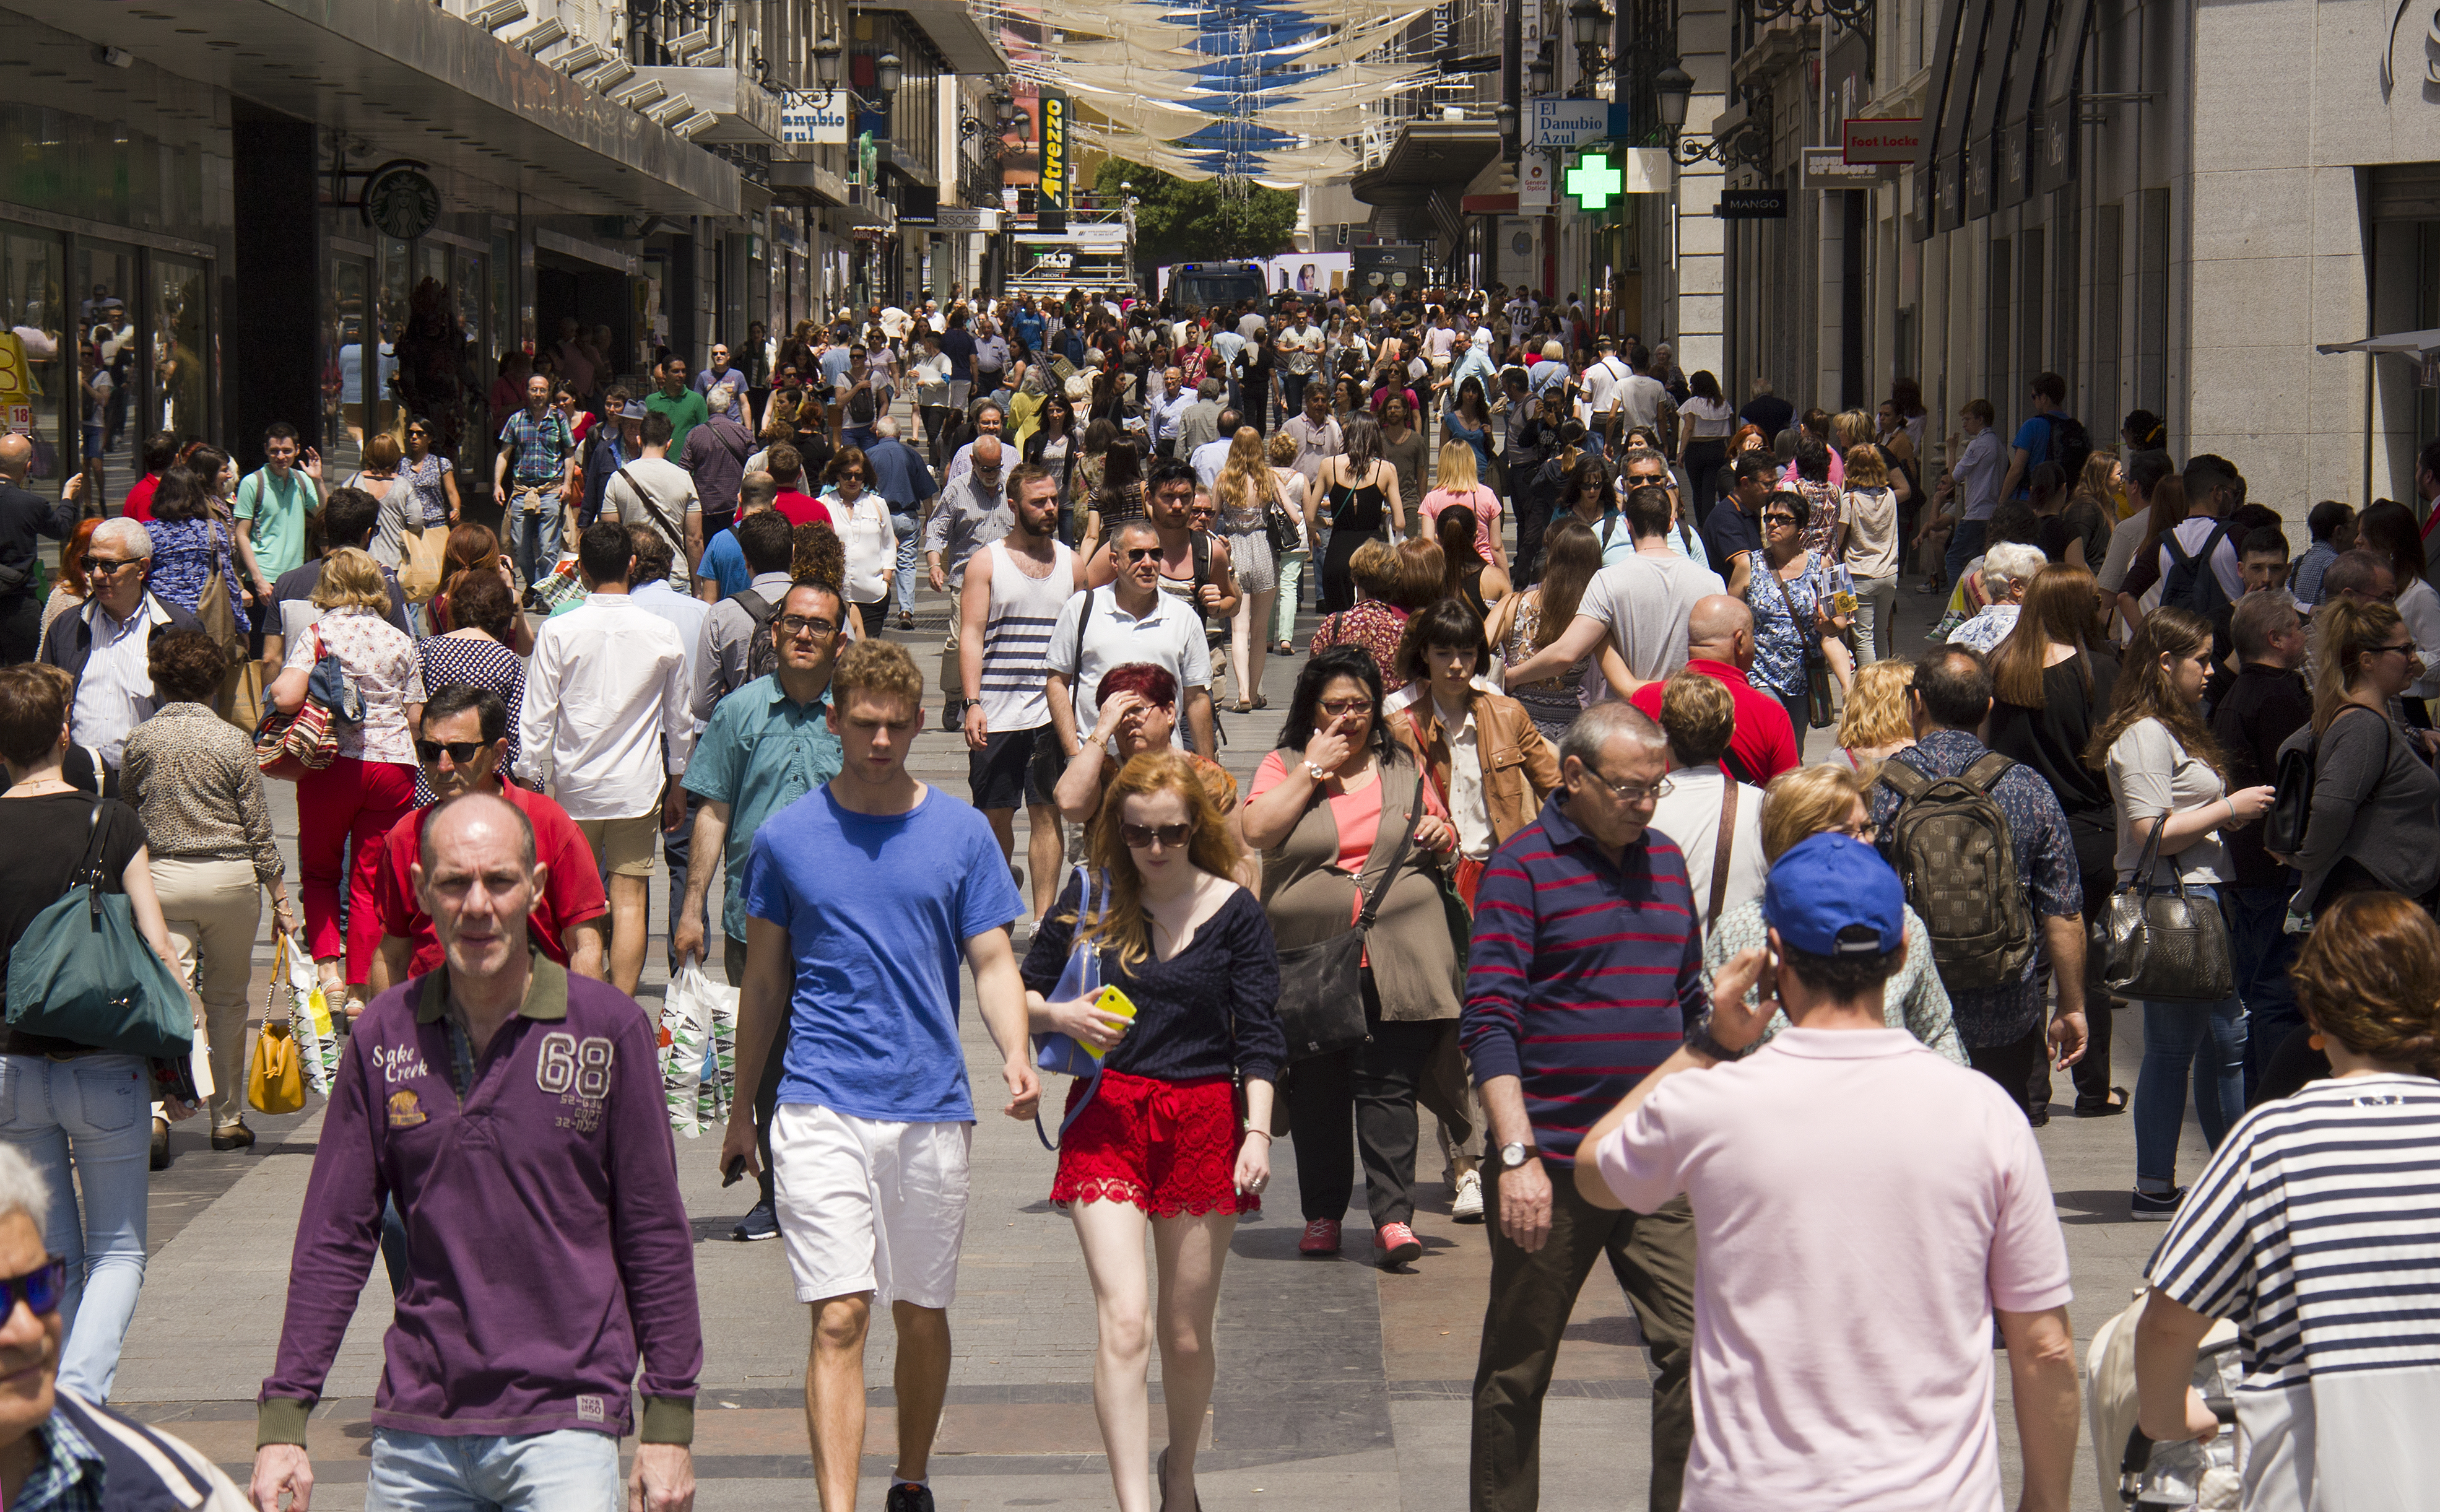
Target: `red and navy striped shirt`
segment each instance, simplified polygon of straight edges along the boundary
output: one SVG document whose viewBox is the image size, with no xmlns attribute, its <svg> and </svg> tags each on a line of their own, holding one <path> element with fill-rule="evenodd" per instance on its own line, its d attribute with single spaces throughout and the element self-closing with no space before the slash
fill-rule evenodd
<svg viewBox="0 0 2440 1512">
<path fill-rule="evenodd" d="M 1498 848 L 1481 878 L 1476 907 L 1461 1036 L 1479 1084 L 1505 1075 L 1519 1076 L 1534 1140 L 1547 1162 L 1570 1166 L 1584 1132 L 1676 1050 L 1709 1002 L 1700 980 L 1701 948 L 1684 857 L 1669 838 L 1651 829 L 1613 865 L 1601 846 L 1566 816 L 1563 793 L 1553 793 L 1534 821 Z"/>
</svg>

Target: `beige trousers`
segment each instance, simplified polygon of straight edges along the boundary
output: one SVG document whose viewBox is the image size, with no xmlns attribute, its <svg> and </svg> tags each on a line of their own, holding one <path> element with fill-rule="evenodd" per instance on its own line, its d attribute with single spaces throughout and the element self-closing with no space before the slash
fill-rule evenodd
<svg viewBox="0 0 2440 1512">
<path fill-rule="evenodd" d="M 240 1123 L 245 1105 L 248 1001 L 252 950 L 260 916 L 261 893 L 251 862 L 240 860 L 190 860 L 156 856 L 151 861 L 154 884 L 181 976 L 192 985 L 205 1007 L 206 1035 L 215 1089 L 208 1103 L 215 1128 Z"/>
</svg>

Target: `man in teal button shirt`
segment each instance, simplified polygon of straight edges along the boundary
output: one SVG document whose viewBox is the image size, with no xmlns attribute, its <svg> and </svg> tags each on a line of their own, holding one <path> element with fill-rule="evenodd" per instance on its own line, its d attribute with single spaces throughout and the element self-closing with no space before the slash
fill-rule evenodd
<svg viewBox="0 0 2440 1512">
<path fill-rule="evenodd" d="M 770 621 L 778 655 L 777 672 L 744 684 L 718 703 L 695 747 L 686 777 L 686 790 L 704 801 L 696 815 L 690 854 L 699 858 L 720 854 L 724 874 L 724 969 L 730 984 L 744 984 L 746 960 L 746 912 L 742 882 L 754 836 L 765 820 L 837 776 L 843 765 L 843 746 L 828 727 L 826 696 L 835 657 L 843 643 L 844 604 L 834 588 L 802 580 L 787 589 Z M 730 1233 L 738 1241 L 778 1237 L 768 1126 L 778 1092 L 782 1055 L 770 1053 L 754 1098 L 756 1130 L 761 1147 L 760 1201 Z M 681 963 L 705 956 L 706 901 L 712 867 L 691 867 L 672 945 Z"/>
</svg>

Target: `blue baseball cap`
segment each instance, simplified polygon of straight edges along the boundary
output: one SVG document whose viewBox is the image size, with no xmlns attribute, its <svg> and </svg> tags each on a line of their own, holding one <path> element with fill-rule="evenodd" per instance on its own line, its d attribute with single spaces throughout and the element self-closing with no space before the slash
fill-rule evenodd
<svg viewBox="0 0 2440 1512">
<path fill-rule="evenodd" d="M 1882 955 L 1903 947 L 1904 890 L 1894 871 L 1871 845 L 1842 833 L 1827 832 L 1807 837 L 1783 854 L 1770 869 L 1762 904 L 1766 920 L 1790 948 L 1817 956 Z M 1873 931 L 1871 940 L 1841 934 L 1858 926 Z"/>
</svg>

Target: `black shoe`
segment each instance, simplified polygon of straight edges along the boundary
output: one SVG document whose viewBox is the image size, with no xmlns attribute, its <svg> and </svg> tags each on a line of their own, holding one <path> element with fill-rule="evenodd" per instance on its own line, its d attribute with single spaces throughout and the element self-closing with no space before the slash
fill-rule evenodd
<svg viewBox="0 0 2440 1512">
<path fill-rule="evenodd" d="M 935 1512 L 933 1499 L 928 1487 L 908 1483 L 898 1483 L 891 1485 L 887 1495 L 885 1512 Z"/>
<path fill-rule="evenodd" d="M 962 727 L 963 700 L 950 699 L 944 701 L 942 716 L 942 731 L 953 733 L 958 732 Z"/>
<path fill-rule="evenodd" d="M 152 1121 L 149 1160 L 149 1169 L 155 1172 L 167 1169 L 170 1163 L 169 1137 L 170 1131 L 167 1121 L 156 1116 Z"/>
<path fill-rule="evenodd" d="M 768 1202 L 760 1202 L 733 1227 L 729 1236 L 732 1241 L 741 1242 L 774 1239 L 780 1235 L 774 1206 Z"/>
<path fill-rule="evenodd" d="M 2118 1115 L 2126 1112 L 2128 1107 L 2128 1095 L 2126 1089 L 2113 1087 L 2100 1099 L 2089 1099 L 2079 1095 L 2073 1106 L 2073 1116 L 2080 1118 L 2099 1118 Z"/>
<path fill-rule="evenodd" d="M 256 1143 L 256 1135 L 246 1125 L 240 1123 L 214 1129 L 210 1139 L 210 1147 L 217 1152 L 252 1147 Z"/>
<path fill-rule="evenodd" d="M 2033 1128 L 2044 1128 L 2050 1120 L 2050 1111 L 2047 1105 L 2028 1108 L 2027 1114 L 2029 1123 Z"/>
<path fill-rule="evenodd" d="M 2147 1193 L 2139 1189 L 2130 1193 L 2130 1215 L 2137 1220 L 2163 1221 L 2175 1217 L 2186 1192 L 2185 1188 L 2181 1187 L 2165 1194 Z"/>
</svg>

